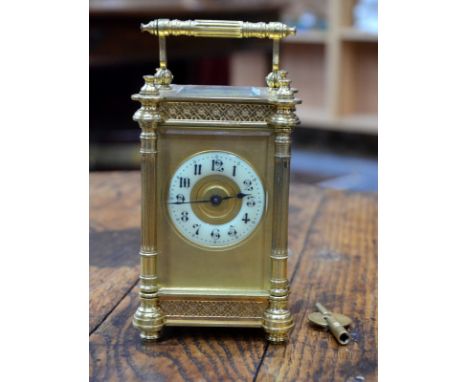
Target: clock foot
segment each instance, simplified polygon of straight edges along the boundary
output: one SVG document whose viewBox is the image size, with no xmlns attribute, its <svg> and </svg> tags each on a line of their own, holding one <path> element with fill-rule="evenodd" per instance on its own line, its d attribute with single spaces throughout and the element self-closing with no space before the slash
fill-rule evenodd
<svg viewBox="0 0 468 382">
<path fill-rule="evenodd" d="M 133 325 L 136 329 L 140 330 L 140 335 L 141 339 L 148 341 L 152 341 L 156 340 L 160 337 L 161 331 L 164 325 L 165 318 L 163 313 L 159 307 L 156 299 L 147 299 L 141 298 L 141 304 L 134 315 L 133 320 Z"/>
<path fill-rule="evenodd" d="M 157 331 L 141 331 L 140 334 L 140 338 L 145 341 L 154 341 L 159 339 L 161 335 L 161 330 Z"/>
<path fill-rule="evenodd" d="M 281 322 L 276 323 L 276 329 L 271 326 L 268 328 L 264 327 L 266 333 L 266 337 L 268 341 L 274 344 L 278 344 L 283 343 L 288 341 L 289 337 L 289 333 L 294 325 L 292 319 L 287 322 Z M 273 322 L 269 324 L 274 324 Z"/>
<path fill-rule="evenodd" d="M 287 342 L 289 337 L 288 333 L 267 333 L 267 335 L 266 336 L 268 341 L 274 344 L 278 344 L 282 343 Z"/>
<path fill-rule="evenodd" d="M 264 318 L 263 327 L 266 332 L 267 340 L 274 344 L 286 342 L 288 340 L 290 331 L 291 331 L 294 325 L 291 314 L 290 314 L 289 310 L 282 308 L 275 308 L 271 307 L 266 310 L 264 314 Z"/>
</svg>

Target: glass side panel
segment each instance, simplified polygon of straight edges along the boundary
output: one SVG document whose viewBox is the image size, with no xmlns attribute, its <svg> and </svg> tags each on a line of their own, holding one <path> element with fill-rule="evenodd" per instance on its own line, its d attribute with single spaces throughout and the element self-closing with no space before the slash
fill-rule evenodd
<svg viewBox="0 0 468 382">
<path fill-rule="evenodd" d="M 177 96 L 193 98 L 207 97 L 238 98 L 255 98 L 260 99 L 269 97 L 267 88 L 253 87 L 225 86 L 206 86 L 186 85 L 177 90 Z"/>
</svg>

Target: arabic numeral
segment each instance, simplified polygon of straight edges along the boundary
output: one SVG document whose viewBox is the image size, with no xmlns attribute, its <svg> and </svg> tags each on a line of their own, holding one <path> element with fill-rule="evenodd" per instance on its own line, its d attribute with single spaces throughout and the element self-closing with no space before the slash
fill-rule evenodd
<svg viewBox="0 0 468 382">
<path fill-rule="evenodd" d="M 178 204 L 180 204 L 184 203 L 185 199 L 185 196 L 181 194 L 178 194 L 176 197 L 177 202 L 176 200 L 177 205 Z"/>
<path fill-rule="evenodd" d="M 247 179 L 246 180 L 245 179 L 243 183 L 244 185 L 244 189 L 247 191 L 251 191 L 255 188 L 252 185 L 252 181 Z"/>
<path fill-rule="evenodd" d="M 246 225 L 251 219 L 248 218 L 248 213 L 245 213 L 244 218 L 243 216 L 242 222 L 243 220 Z"/>
<path fill-rule="evenodd" d="M 182 213 L 181 211 L 181 219 L 183 222 L 187 222 L 189 219 L 189 213 L 187 211 L 183 211 Z"/>
<path fill-rule="evenodd" d="M 235 177 L 236 175 L 236 170 L 237 166 L 235 164 L 232 169 L 232 176 Z"/>
<path fill-rule="evenodd" d="M 221 234 L 220 236 L 220 230 L 218 229 L 213 229 L 212 233 L 211 231 L 211 236 L 215 242 L 216 241 L 220 238 Z"/>
<path fill-rule="evenodd" d="M 199 235 L 200 228 L 200 224 L 195 224 L 192 226 L 194 230 L 195 230 L 194 235 Z"/>
<path fill-rule="evenodd" d="M 249 207 L 254 207 L 256 204 L 255 198 L 252 196 L 248 196 L 247 199 L 246 205 Z"/>
<path fill-rule="evenodd" d="M 189 188 L 190 186 L 190 178 L 186 178 L 180 177 L 179 182 L 179 187 L 182 188 Z"/>
<path fill-rule="evenodd" d="M 201 175 L 201 171 L 202 165 L 200 164 L 195 164 L 194 167 L 194 175 Z"/>
<path fill-rule="evenodd" d="M 224 172 L 223 161 L 222 161 L 219 159 L 215 159 L 213 160 L 212 161 L 212 171 Z"/>
<path fill-rule="evenodd" d="M 228 230 L 228 235 L 231 237 L 237 237 L 237 231 L 235 227 L 231 225 L 229 231 Z"/>
</svg>

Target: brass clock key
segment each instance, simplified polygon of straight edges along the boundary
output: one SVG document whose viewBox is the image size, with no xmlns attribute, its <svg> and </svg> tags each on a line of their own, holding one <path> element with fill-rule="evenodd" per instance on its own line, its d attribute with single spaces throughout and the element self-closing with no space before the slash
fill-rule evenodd
<svg viewBox="0 0 468 382">
<path fill-rule="evenodd" d="M 294 107 L 299 103 L 284 70 L 279 67 L 279 41 L 296 31 L 281 23 L 253 23 L 237 21 L 193 20 L 186 21 L 159 19 L 142 26 L 141 30 L 159 37 L 160 64 L 155 74 L 144 76 L 144 84 L 139 93 L 131 97 L 142 104 L 134 116 L 141 129 L 141 246 L 140 305 L 134 316 L 133 324 L 140 332 L 141 339 L 152 340 L 158 339 L 164 326 L 207 326 L 258 327 L 265 329 L 268 341 L 279 343 L 286 341 L 294 322 L 288 307 L 289 284 L 287 277 L 288 243 L 288 210 L 291 140 L 292 129 L 299 123 Z M 175 85 L 167 61 L 165 38 L 180 35 L 197 37 L 232 38 L 267 38 L 273 40 L 272 72 L 266 76 L 266 87 Z"/>
<path fill-rule="evenodd" d="M 348 332 L 344 327 L 351 325 L 352 321 L 350 318 L 344 315 L 330 312 L 320 303 L 316 303 L 316 307 L 320 311 L 312 313 L 308 316 L 310 322 L 316 325 L 329 330 L 333 335 L 338 342 L 342 345 L 347 345 L 350 340 L 350 336 Z"/>
</svg>

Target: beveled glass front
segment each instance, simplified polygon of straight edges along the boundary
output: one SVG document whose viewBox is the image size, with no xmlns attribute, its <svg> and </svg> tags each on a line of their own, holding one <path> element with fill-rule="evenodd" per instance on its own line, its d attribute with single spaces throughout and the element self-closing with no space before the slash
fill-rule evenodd
<svg viewBox="0 0 468 382">
<path fill-rule="evenodd" d="M 270 266 L 272 212 L 269 204 L 271 200 L 273 187 L 274 143 L 271 129 L 263 128 L 201 128 L 163 127 L 159 129 L 158 150 L 157 190 L 156 195 L 160 195 L 157 222 L 160 254 L 158 258 L 158 269 L 161 292 L 166 293 L 174 292 L 193 293 L 203 290 L 203 294 L 267 294 L 269 288 Z M 249 163 L 261 179 L 265 192 L 265 212 L 262 220 L 251 235 L 236 245 L 222 249 L 199 246 L 183 237 L 178 231 L 169 217 L 167 201 L 170 180 L 177 168 L 188 158 L 200 153 L 214 150 L 231 152 Z"/>
</svg>

